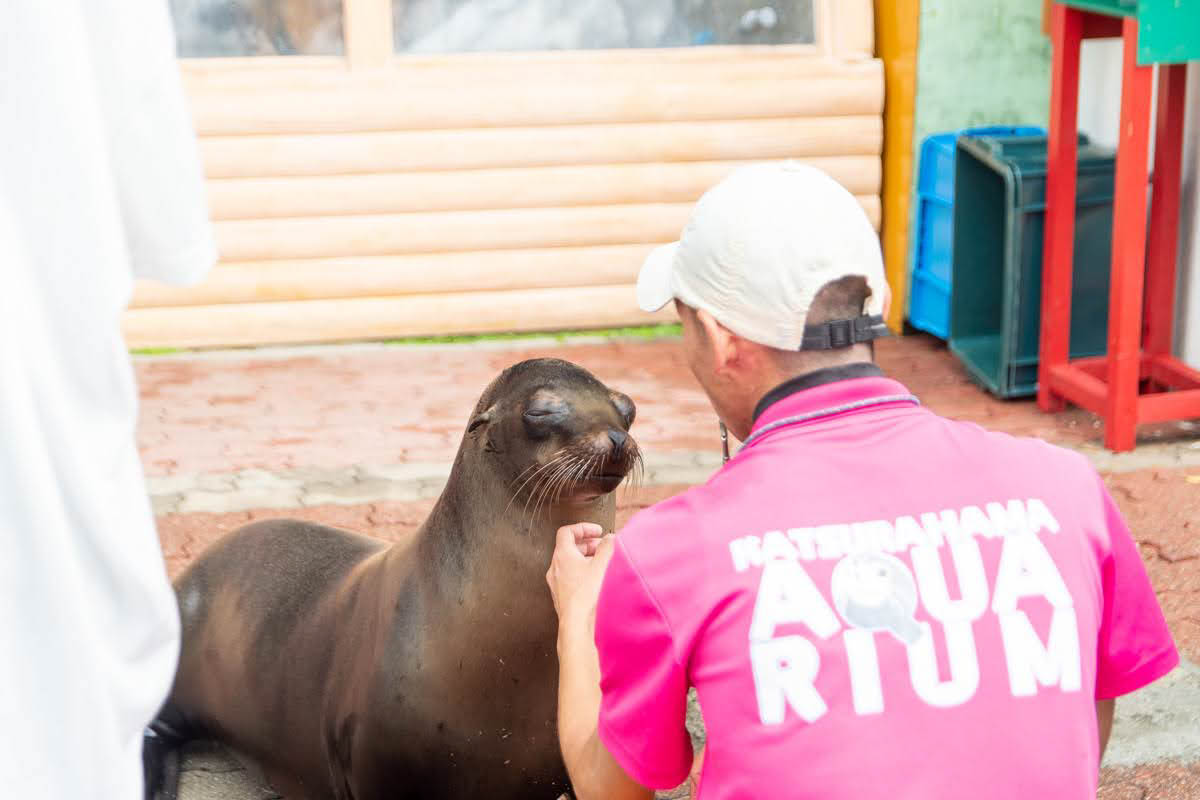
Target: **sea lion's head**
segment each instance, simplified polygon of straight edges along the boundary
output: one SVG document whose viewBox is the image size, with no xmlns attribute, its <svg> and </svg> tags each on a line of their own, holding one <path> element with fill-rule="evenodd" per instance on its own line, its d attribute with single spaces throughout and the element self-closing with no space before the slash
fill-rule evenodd
<svg viewBox="0 0 1200 800">
<path fill-rule="evenodd" d="M 610 389 L 582 367 L 560 359 L 533 359 L 508 367 L 484 392 L 469 422 L 463 446 L 497 473 L 509 487 L 513 502 L 536 514 L 537 509 L 567 501 L 587 501 L 613 492 L 640 462 L 640 452 L 629 431 L 635 417 L 635 405 L 628 396 Z"/>
</svg>

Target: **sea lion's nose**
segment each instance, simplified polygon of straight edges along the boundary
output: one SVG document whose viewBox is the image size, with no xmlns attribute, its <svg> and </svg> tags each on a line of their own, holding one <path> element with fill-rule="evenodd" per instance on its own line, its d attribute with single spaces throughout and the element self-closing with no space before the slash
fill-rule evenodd
<svg viewBox="0 0 1200 800">
<path fill-rule="evenodd" d="M 608 429 L 608 436 L 613 445 L 614 451 L 620 451 L 623 447 L 628 439 L 628 434 L 625 432 L 614 428 Z"/>
</svg>

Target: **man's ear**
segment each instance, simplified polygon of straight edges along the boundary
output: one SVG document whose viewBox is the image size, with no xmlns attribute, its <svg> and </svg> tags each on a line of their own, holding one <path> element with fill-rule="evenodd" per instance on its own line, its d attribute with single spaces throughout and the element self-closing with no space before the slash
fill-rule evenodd
<svg viewBox="0 0 1200 800">
<path fill-rule="evenodd" d="M 696 309 L 697 320 L 705 333 L 706 344 L 710 349 L 714 370 L 719 373 L 725 370 L 737 357 L 738 353 L 734 334 L 724 327 L 708 312 L 702 309 Z"/>
</svg>

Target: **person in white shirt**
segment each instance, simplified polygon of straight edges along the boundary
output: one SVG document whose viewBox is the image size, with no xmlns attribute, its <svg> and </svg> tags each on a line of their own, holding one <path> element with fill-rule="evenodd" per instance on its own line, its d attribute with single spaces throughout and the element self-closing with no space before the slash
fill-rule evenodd
<svg viewBox="0 0 1200 800">
<path fill-rule="evenodd" d="M 142 732 L 165 698 L 174 674 L 179 643 L 178 614 L 154 528 L 135 442 L 137 392 L 119 323 L 136 275 L 181 284 L 199 280 L 216 260 L 193 130 L 182 93 L 166 2 L 155 0 L 6 0 L 0 13 L 0 643 L 0 796 L 28 800 L 136 800 L 142 793 Z"/>
</svg>

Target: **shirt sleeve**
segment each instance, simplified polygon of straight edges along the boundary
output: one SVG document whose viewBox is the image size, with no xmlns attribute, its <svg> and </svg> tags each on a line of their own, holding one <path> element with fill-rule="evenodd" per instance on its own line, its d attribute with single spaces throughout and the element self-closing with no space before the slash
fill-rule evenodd
<svg viewBox="0 0 1200 800">
<path fill-rule="evenodd" d="M 1109 546 L 1100 563 L 1103 602 L 1097 658 L 1096 699 L 1111 699 L 1134 691 L 1162 677 L 1179 663 L 1179 657 L 1136 545 L 1126 524 L 1107 490 L 1097 477 L 1103 501 Z"/>
<path fill-rule="evenodd" d="M 82 4 L 90 49 L 90 61 L 107 136 L 107 142 L 133 274 L 182 286 L 201 281 L 217 258 L 210 222 L 195 132 L 182 87 L 168 5 L 160 0 L 90 0 Z"/>
<path fill-rule="evenodd" d="M 685 781 L 693 761 L 692 745 L 685 726 L 687 682 L 686 670 L 677 657 L 672 633 L 664 615 L 618 536 L 614 555 L 608 567 L 598 602 L 595 633 L 601 669 L 602 700 L 598 730 L 601 739 L 623 770 L 645 787 L 656 789 L 671 789 Z"/>
</svg>

